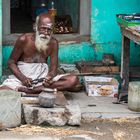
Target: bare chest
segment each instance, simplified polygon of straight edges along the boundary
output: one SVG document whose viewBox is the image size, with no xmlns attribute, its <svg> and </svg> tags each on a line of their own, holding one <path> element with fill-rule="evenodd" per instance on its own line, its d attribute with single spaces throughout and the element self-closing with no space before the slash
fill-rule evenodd
<svg viewBox="0 0 140 140">
<path fill-rule="evenodd" d="M 48 57 L 49 57 L 50 53 L 50 52 L 51 51 L 47 50 L 44 52 L 39 52 L 36 48 L 34 44 L 32 42 L 32 44 L 25 46 L 24 49 L 22 57 L 22 59 L 24 62 L 35 63 L 42 63 L 46 62 Z"/>
</svg>

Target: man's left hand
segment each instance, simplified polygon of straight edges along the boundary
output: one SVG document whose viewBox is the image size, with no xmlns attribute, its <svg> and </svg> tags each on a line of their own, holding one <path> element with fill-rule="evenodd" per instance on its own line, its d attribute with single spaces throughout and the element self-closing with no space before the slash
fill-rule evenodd
<svg viewBox="0 0 140 140">
<path fill-rule="evenodd" d="M 48 76 L 44 79 L 43 84 L 46 88 L 47 87 L 49 86 L 54 82 L 52 77 L 50 76 Z"/>
</svg>

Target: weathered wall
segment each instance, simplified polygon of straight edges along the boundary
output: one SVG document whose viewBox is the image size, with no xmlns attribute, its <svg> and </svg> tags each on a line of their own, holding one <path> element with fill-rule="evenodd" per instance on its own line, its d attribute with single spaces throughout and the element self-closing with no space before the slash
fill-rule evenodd
<svg viewBox="0 0 140 140">
<path fill-rule="evenodd" d="M 82 42 L 84 43 L 77 44 L 61 45 L 59 45 L 59 63 L 74 63 L 76 61 L 86 60 L 90 61 L 94 59 L 94 51 L 90 43 L 88 42 Z M 5 46 L 3 49 L 3 65 L 6 69 L 7 65 L 7 62 L 11 52 L 13 48 L 13 46 Z"/>
<path fill-rule="evenodd" d="M 102 55 L 102 53 L 113 53 L 115 56 L 115 60 L 116 60 L 118 64 L 120 64 L 121 54 L 121 36 L 120 29 L 116 21 L 116 14 L 125 13 L 140 13 L 140 1 L 138 0 L 105 0 L 101 2 L 102 1 L 96 0 L 92 0 L 91 15 L 91 40 L 92 44 L 95 44 L 96 54 L 97 59 L 100 59 Z M 137 45 L 136 47 L 133 42 L 132 44 L 131 42 L 131 55 L 130 62 L 131 60 L 131 65 L 136 65 L 140 64 L 140 59 L 138 59 L 140 55 L 140 47 Z M 133 61 L 132 59 L 133 56 Z"/>
<path fill-rule="evenodd" d="M 75 61 L 86 60 L 101 60 L 102 58 L 102 54 L 105 53 L 113 53 L 117 64 L 120 65 L 121 53 L 121 35 L 119 27 L 117 23 L 116 22 L 116 14 L 123 13 L 134 13 L 139 12 L 140 14 L 140 1 L 138 0 L 117 0 L 119 1 L 111 0 L 105 0 L 101 2 L 98 0 L 92 0 L 91 17 L 91 43 L 85 42 L 84 42 L 80 44 L 60 45 L 59 56 L 59 62 L 64 63 L 74 63 Z M 140 47 L 132 42 L 131 45 L 131 55 L 130 59 L 131 65 L 139 65 L 140 63 L 140 58 L 139 60 L 140 52 Z M 12 47 L 10 46 L 5 46 L 3 49 L 3 65 L 6 66 L 6 63 L 12 49 Z"/>
<path fill-rule="evenodd" d="M 93 43 L 103 43 L 116 42 L 120 42 L 121 40 L 120 32 L 119 27 L 116 22 L 116 14 L 125 13 L 140 13 L 140 1 L 138 0 L 103 0 L 102 2 L 98 0 L 92 0 L 91 23 L 91 39 Z"/>
</svg>

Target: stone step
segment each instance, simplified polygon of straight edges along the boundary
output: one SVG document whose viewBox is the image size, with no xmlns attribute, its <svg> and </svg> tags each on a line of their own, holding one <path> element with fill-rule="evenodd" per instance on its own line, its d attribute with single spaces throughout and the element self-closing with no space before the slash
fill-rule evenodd
<svg viewBox="0 0 140 140">
<path fill-rule="evenodd" d="M 63 106 L 55 106 L 51 108 L 44 108 L 40 106 L 38 105 L 40 104 L 23 104 L 23 115 L 27 124 L 42 125 L 42 124 L 45 125 L 59 126 L 63 126 L 67 124 L 70 125 L 80 125 L 81 121 L 81 112 L 79 106 L 76 102 L 70 101 L 69 101 L 67 105 L 62 107 Z"/>
</svg>

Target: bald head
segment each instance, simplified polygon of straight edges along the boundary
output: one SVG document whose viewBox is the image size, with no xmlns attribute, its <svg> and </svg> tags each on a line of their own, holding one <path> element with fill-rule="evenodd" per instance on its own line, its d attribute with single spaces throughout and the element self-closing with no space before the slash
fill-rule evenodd
<svg viewBox="0 0 140 140">
<path fill-rule="evenodd" d="M 40 14 L 38 17 L 37 15 L 36 22 L 37 25 L 43 23 L 41 22 L 52 23 L 53 25 L 54 21 L 54 18 L 50 15 L 46 13 L 44 13 Z"/>
</svg>

